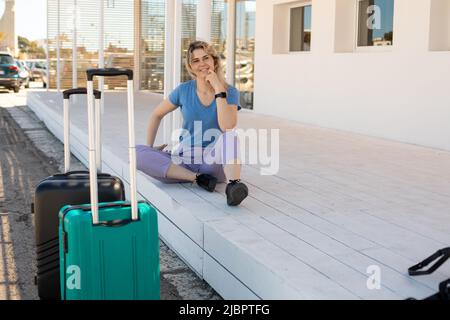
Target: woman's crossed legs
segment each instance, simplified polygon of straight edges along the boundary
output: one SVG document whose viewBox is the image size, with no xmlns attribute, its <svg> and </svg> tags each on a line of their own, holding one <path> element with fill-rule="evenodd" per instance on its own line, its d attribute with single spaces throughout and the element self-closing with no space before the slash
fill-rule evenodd
<svg viewBox="0 0 450 320">
<path fill-rule="evenodd" d="M 192 182 L 197 181 L 197 183 L 209 191 L 213 191 L 215 186 L 216 181 L 222 182 L 231 181 L 227 186 L 227 202 L 231 205 L 238 205 L 248 194 L 248 190 L 246 186 L 240 182 L 241 163 L 239 151 L 239 142 L 238 137 L 235 131 L 227 131 L 218 137 L 216 142 L 204 149 L 199 148 L 184 152 L 179 155 L 173 155 L 168 152 L 157 150 L 151 147 L 143 145 L 136 146 L 137 160 L 137 169 L 156 179 L 165 183 Z"/>
</svg>

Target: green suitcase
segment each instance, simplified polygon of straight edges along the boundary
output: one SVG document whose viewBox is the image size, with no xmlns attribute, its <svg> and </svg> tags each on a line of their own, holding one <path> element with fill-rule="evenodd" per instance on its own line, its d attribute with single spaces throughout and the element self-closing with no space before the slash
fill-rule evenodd
<svg viewBox="0 0 450 320">
<path fill-rule="evenodd" d="M 132 71 L 119 69 L 90 69 L 88 73 L 88 92 L 89 134 L 90 199 L 90 204 L 72 206 L 68 205 L 61 209 L 59 215 L 60 265 L 61 295 L 63 300 L 154 300 L 160 298 L 159 241 L 158 234 L 157 211 L 146 202 L 137 202 L 136 181 L 136 161 L 134 137 L 134 123 L 132 89 Z M 109 76 L 128 75 L 128 109 L 130 141 L 130 202 L 120 201 L 108 203 L 98 203 L 97 186 L 97 177 L 94 134 L 93 106 L 92 95 L 93 87 L 92 78 L 96 75 Z"/>
<path fill-rule="evenodd" d="M 132 221 L 130 204 L 125 202 L 99 204 L 100 224 L 92 225 L 91 205 L 67 206 L 60 211 L 60 245 L 61 259 L 60 263 L 61 273 L 61 291 L 63 300 L 108 300 L 119 299 L 123 300 L 158 299 L 160 294 L 159 277 L 159 264 L 157 226 L 157 214 L 154 208 L 146 203 L 139 203 L 139 221 Z"/>
</svg>

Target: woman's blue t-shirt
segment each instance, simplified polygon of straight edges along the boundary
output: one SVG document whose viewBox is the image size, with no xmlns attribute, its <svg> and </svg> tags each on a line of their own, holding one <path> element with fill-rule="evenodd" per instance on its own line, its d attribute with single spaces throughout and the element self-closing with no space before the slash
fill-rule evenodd
<svg viewBox="0 0 450 320">
<path fill-rule="evenodd" d="M 176 106 L 181 108 L 181 112 L 183 116 L 183 129 L 189 132 L 191 138 L 190 145 L 193 146 L 200 146 L 205 147 L 214 141 L 214 138 L 203 141 L 204 133 L 209 129 L 215 129 L 220 130 L 217 115 L 217 106 L 215 98 L 210 106 L 204 106 L 197 95 L 196 84 L 196 80 L 191 80 L 181 84 L 171 92 L 168 98 L 171 103 Z M 239 101 L 239 92 L 234 86 L 228 86 L 227 93 L 227 100 L 228 104 L 237 106 L 238 110 L 241 109 Z M 180 137 L 184 144 L 189 142 Z"/>
</svg>

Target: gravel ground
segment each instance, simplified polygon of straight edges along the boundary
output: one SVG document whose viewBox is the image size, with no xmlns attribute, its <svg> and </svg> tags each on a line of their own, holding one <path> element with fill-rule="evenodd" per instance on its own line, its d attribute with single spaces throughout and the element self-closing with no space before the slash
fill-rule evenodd
<svg viewBox="0 0 450 320">
<path fill-rule="evenodd" d="M 25 90 L 18 94 L 14 94 L 3 91 L 0 95 L 0 299 L 38 299 L 34 278 L 36 268 L 35 259 L 34 228 L 34 217 L 30 209 L 35 187 L 39 181 L 55 173 L 63 171 L 63 145 L 48 131 L 44 125 L 25 104 Z M 217 300 L 222 299 L 206 282 L 202 280 L 166 245 L 160 240 L 161 284 L 161 299 L 166 300 L 180 299 L 205 300 Z M 77 159 L 72 156 L 72 170 L 86 169 Z"/>
</svg>

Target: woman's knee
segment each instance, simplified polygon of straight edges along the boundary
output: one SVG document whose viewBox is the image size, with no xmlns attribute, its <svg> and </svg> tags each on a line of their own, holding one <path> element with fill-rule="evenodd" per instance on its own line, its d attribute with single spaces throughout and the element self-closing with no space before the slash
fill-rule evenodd
<svg viewBox="0 0 450 320">
<path fill-rule="evenodd" d="M 143 166 L 149 159 L 154 152 L 155 150 L 149 146 L 143 145 L 136 145 L 136 155 L 137 169 L 139 169 L 140 170 Z"/>
<path fill-rule="evenodd" d="M 137 169 L 142 171 L 147 174 L 151 176 L 158 177 L 164 177 L 169 165 L 171 161 L 170 154 L 164 154 L 164 152 L 155 149 L 149 146 L 141 145 L 136 145 L 136 163 Z"/>
</svg>

